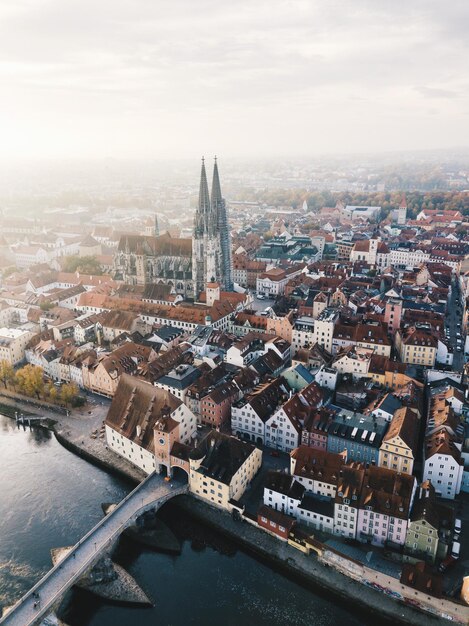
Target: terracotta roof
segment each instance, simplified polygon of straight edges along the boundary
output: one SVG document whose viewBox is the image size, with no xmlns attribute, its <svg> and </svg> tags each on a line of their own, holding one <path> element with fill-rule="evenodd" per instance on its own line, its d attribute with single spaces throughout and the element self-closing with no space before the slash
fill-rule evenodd
<svg viewBox="0 0 469 626">
<path fill-rule="evenodd" d="M 411 327 L 404 333 L 404 337 L 402 339 L 404 345 L 421 346 L 425 346 L 435 348 L 437 348 L 438 344 L 438 340 L 435 335 L 431 332 L 413 327 Z"/>
<path fill-rule="evenodd" d="M 360 508 L 371 507 L 372 511 L 387 515 L 405 519 L 409 518 L 411 500 L 415 478 L 410 475 L 396 472 L 382 467 L 370 466 L 366 471 L 362 490 L 360 498 Z"/>
<path fill-rule="evenodd" d="M 154 441 L 153 430 L 161 425 L 180 406 L 182 402 L 172 394 L 131 376 L 123 375 L 119 383 L 108 413 L 105 422 L 111 428 L 150 452 L 154 454 Z"/>
<path fill-rule="evenodd" d="M 113 310 L 105 313 L 102 317 L 101 322 L 103 327 L 112 328 L 114 329 L 131 331 L 133 327 L 134 323 L 138 318 L 137 314 L 125 311 Z"/>
<path fill-rule="evenodd" d="M 420 561 L 414 564 L 408 563 L 403 564 L 400 581 L 403 584 L 416 589 L 423 593 L 437 597 L 442 597 L 443 588 L 442 581 L 442 577 L 434 572 L 431 566 L 423 561 Z"/>
<path fill-rule="evenodd" d="M 403 407 L 395 411 L 387 432 L 383 439 L 383 443 L 389 441 L 399 436 L 405 444 L 409 447 L 412 453 L 413 453 L 417 443 L 420 422 L 416 413 L 407 407 Z"/>
<path fill-rule="evenodd" d="M 447 430 L 439 430 L 426 438 L 425 443 L 425 458 L 427 459 L 436 454 L 443 455 L 452 456 L 458 464 L 462 465 L 461 454 L 455 443 L 456 439 Z"/>
<path fill-rule="evenodd" d="M 337 485 L 340 475 L 340 470 L 346 461 L 346 452 L 338 454 L 315 448 L 302 445 L 291 452 L 290 456 L 295 460 L 295 468 L 293 474 L 307 479 L 318 480 L 325 483 Z"/>
<path fill-rule="evenodd" d="M 243 406 L 248 403 L 263 422 L 267 421 L 279 406 L 281 402 L 288 397 L 289 388 L 285 380 L 280 377 L 268 382 L 263 383 L 257 386 L 252 392 L 247 395 L 240 401 L 239 405 Z"/>
<path fill-rule="evenodd" d="M 296 519 L 292 517 L 270 507 L 266 505 L 261 505 L 258 510 L 258 517 L 263 517 L 270 521 L 275 522 L 278 526 L 282 526 L 288 531 L 290 531 L 296 523 Z"/>
</svg>

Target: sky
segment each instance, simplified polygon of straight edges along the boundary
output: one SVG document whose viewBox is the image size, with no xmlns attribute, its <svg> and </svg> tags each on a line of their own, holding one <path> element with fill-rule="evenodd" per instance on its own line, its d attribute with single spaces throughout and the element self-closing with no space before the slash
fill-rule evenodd
<svg viewBox="0 0 469 626">
<path fill-rule="evenodd" d="M 230 0 L 1 0 L 0 13 L 0 158 L 189 158 L 217 154 L 223 157 L 287 156 L 441 149 L 469 146 L 469 2 L 465 0 Z"/>
</svg>

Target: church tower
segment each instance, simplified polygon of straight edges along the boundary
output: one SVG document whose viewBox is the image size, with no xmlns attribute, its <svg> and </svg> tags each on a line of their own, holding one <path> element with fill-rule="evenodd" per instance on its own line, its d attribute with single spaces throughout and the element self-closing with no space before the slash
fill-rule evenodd
<svg viewBox="0 0 469 626">
<path fill-rule="evenodd" d="M 211 210 L 204 158 L 202 158 L 201 175 L 199 189 L 199 198 L 194 220 L 193 238 L 192 243 L 193 248 L 192 261 L 192 271 L 194 287 L 194 293 L 195 299 L 205 289 L 207 269 L 207 235 L 209 219 Z"/>
<path fill-rule="evenodd" d="M 231 240 L 226 205 L 225 201 L 222 196 L 218 170 L 217 160 L 215 156 L 212 185 L 211 203 L 214 214 L 220 241 L 220 256 L 219 265 L 220 263 L 219 273 L 221 282 L 225 291 L 233 291 L 233 278 L 231 248 Z"/>
<path fill-rule="evenodd" d="M 196 299 L 201 292 L 206 290 L 207 284 L 212 283 L 219 283 L 223 290 L 233 290 L 231 252 L 231 246 L 225 202 L 222 197 L 216 158 L 213 174 L 211 199 L 209 195 L 204 158 L 202 164 L 199 191 L 199 200 L 194 219 L 193 240 L 192 271 L 194 287 L 194 295 Z"/>
</svg>

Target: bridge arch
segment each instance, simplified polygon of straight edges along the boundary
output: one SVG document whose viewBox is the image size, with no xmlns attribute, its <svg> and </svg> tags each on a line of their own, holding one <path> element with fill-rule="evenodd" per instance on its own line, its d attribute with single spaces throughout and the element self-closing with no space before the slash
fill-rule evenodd
<svg viewBox="0 0 469 626">
<path fill-rule="evenodd" d="M 187 483 L 189 478 L 189 471 L 186 467 L 179 465 L 172 465 L 171 468 L 171 472 L 172 478 L 173 478 L 178 481 L 183 483 Z"/>
<path fill-rule="evenodd" d="M 55 610 L 64 594 L 68 589 L 91 569 L 104 552 L 108 552 L 119 538 L 124 529 L 134 524 L 137 518 L 147 510 L 157 510 L 169 500 L 188 491 L 188 485 L 175 482 L 168 483 L 160 476 L 153 472 L 129 494 L 106 516 L 79 541 L 62 560 L 58 563 L 27 593 L 19 601 L 0 621 L 1 626 L 16 626 L 20 624 L 27 626 L 37 624 L 39 620 Z M 37 592 L 41 597 L 41 605 L 37 608 Z"/>
</svg>

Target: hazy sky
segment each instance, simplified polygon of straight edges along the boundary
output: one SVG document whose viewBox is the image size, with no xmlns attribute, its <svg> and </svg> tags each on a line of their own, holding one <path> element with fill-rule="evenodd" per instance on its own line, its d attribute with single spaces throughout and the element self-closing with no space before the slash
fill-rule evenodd
<svg viewBox="0 0 469 626">
<path fill-rule="evenodd" d="M 469 0 L 304 0 L 295 1 L 269 0 L 1 0 L 0 9 L 0 157 L 187 157 L 217 154 L 221 156 L 294 155 L 469 146 Z"/>
</svg>

